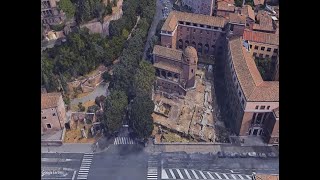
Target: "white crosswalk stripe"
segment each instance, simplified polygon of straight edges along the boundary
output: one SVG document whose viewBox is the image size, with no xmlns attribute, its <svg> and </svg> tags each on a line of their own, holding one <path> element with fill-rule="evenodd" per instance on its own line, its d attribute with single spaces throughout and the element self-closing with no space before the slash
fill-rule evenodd
<svg viewBox="0 0 320 180">
<path fill-rule="evenodd" d="M 113 142 L 114 145 L 125 144 L 135 144 L 134 140 L 130 139 L 132 138 L 126 137 L 116 137 L 114 140 L 114 144 Z"/>
<path fill-rule="evenodd" d="M 78 173 L 77 179 L 80 180 L 85 180 L 87 179 L 90 168 L 92 161 L 93 157 L 93 153 L 85 153 L 83 157 L 81 165 L 79 170 Z"/>
<path fill-rule="evenodd" d="M 249 175 L 241 174 L 243 175 L 238 174 L 226 173 L 218 173 L 214 172 L 204 171 L 189 169 L 175 169 L 177 168 L 172 169 L 168 168 L 169 169 L 162 169 L 161 174 L 161 178 L 162 180 L 169 179 L 183 179 L 185 180 L 190 179 L 194 180 L 199 179 L 205 180 L 203 179 L 212 179 L 231 180 L 251 180 L 251 176 Z M 155 170 L 151 169 L 148 169 L 148 174 L 154 172 L 155 174 Z M 148 164 L 152 162 L 153 161 L 148 161 Z"/>
<path fill-rule="evenodd" d="M 147 180 L 157 180 L 158 178 L 158 161 L 155 160 L 155 157 L 151 156 L 150 155 L 148 162 L 147 178 Z M 130 144 L 131 144 L 131 140 L 133 142 L 131 139 L 127 139 L 127 143 Z"/>
</svg>

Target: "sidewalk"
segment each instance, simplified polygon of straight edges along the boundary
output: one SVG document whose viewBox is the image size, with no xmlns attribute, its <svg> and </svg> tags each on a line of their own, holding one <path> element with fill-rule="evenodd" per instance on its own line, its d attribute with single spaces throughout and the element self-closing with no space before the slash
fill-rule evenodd
<svg viewBox="0 0 320 180">
<path fill-rule="evenodd" d="M 76 143 L 64 143 L 63 145 L 59 146 L 41 146 L 41 152 L 44 153 L 91 153 L 93 152 L 91 146 L 93 145 L 90 143 L 80 143 L 82 144 Z"/>
</svg>

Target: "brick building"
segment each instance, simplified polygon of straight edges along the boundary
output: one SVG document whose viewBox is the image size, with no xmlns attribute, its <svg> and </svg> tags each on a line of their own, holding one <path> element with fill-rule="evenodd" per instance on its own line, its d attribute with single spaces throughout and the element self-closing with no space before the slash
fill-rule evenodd
<svg viewBox="0 0 320 180">
<path fill-rule="evenodd" d="M 254 24 L 255 24 L 255 15 L 254 11 L 250 5 L 243 5 L 245 6 L 241 6 L 243 7 L 241 8 L 239 13 L 245 16 L 246 18 L 246 27 L 250 29 L 252 29 Z"/>
<path fill-rule="evenodd" d="M 266 58 L 270 58 L 274 60 L 276 59 L 279 53 L 279 35 L 277 34 L 268 33 L 253 31 L 246 29 L 245 28 L 243 35 L 243 39 L 247 41 L 250 45 L 250 53 L 255 57 Z"/>
<path fill-rule="evenodd" d="M 198 14 L 209 15 L 209 16 L 213 15 L 213 11 L 215 3 L 215 0 L 182 0 L 182 4 L 183 6 L 185 5 L 191 8 L 192 12 Z"/>
<path fill-rule="evenodd" d="M 208 16 L 199 14 L 186 13 L 184 12 L 172 11 L 169 15 L 164 24 L 161 30 L 161 45 L 167 47 L 171 48 L 184 50 L 188 46 L 193 46 L 197 51 L 199 57 L 209 55 L 214 55 L 218 54 L 222 52 L 222 43 L 225 38 L 226 26 L 227 21 L 221 17 Z"/>
<path fill-rule="evenodd" d="M 230 122 L 231 127 L 236 134 L 240 136 L 262 136 L 268 143 L 275 144 L 279 143 L 279 108 L 279 81 L 264 81 L 261 76 L 250 52 L 248 47 L 241 37 L 232 37 L 228 42 L 228 49 L 226 55 L 225 76 L 225 81 L 227 89 L 228 99 L 228 106 L 230 117 Z"/>
<path fill-rule="evenodd" d="M 277 28 L 276 22 L 274 21 L 267 11 L 261 10 L 257 12 L 256 19 L 258 23 L 253 24 L 252 29 L 252 30 L 257 31 L 269 33 L 275 33 Z"/>
<path fill-rule="evenodd" d="M 155 67 L 156 71 L 156 90 L 158 90 L 172 94 L 181 95 L 186 95 L 187 90 L 191 89 L 195 87 L 195 75 L 197 67 L 198 58 L 197 55 L 197 51 L 191 46 L 186 47 L 184 51 L 174 49 L 157 45 L 153 49 L 154 62 L 153 66 Z"/>
<path fill-rule="evenodd" d="M 41 19 L 43 24 L 47 24 L 52 25 L 60 24 L 61 22 L 65 20 L 66 17 L 64 12 L 63 12 L 57 8 L 57 6 L 56 2 L 59 2 L 56 0 L 41 0 Z"/>
<path fill-rule="evenodd" d="M 230 13 L 229 15 L 228 32 L 228 36 L 242 36 L 245 28 L 246 26 L 246 16 L 245 16 L 241 14 L 234 13 Z"/>
<path fill-rule="evenodd" d="M 66 115 L 65 106 L 62 97 L 61 93 L 42 93 L 41 96 L 41 131 L 42 133 L 55 131 L 59 130 L 63 130 L 65 121 Z"/>
<path fill-rule="evenodd" d="M 218 1 L 216 6 L 215 13 L 216 16 L 222 17 L 226 18 L 229 17 L 229 13 L 233 13 L 235 12 L 235 8 L 234 3 L 231 3 L 227 1 Z"/>
</svg>

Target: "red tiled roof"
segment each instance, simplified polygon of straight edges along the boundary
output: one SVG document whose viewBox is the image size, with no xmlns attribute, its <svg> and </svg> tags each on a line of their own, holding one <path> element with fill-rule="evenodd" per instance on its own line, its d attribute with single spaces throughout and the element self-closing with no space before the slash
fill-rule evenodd
<svg viewBox="0 0 320 180">
<path fill-rule="evenodd" d="M 217 2 L 217 10 L 227 11 L 234 12 L 235 10 L 235 6 L 232 4 L 228 3 L 224 1 L 220 1 L 222 2 Z"/>
<path fill-rule="evenodd" d="M 229 22 L 232 23 L 245 24 L 246 22 L 246 17 L 243 15 L 242 15 L 235 13 L 229 13 Z"/>
<path fill-rule="evenodd" d="M 255 20 L 255 16 L 254 11 L 250 5 L 244 5 L 241 10 L 241 13 L 249 17 L 250 19 Z"/>
<path fill-rule="evenodd" d="M 245 28 L 243 35 L 243 39 L 246 40 L 256 42 L 262 43 L 275 45 L 279 45 L 279 35 L 277 34 L 268 33 L 253 31 L 246 29 Z"/>
<path fill-rule="evenodd" d="M 46 94 L 41 94 L 41 109 L 44 109 L 56 107 L 58 106 L 58 104 L 60 97 L 62 97 L 61 93 L 44 93 Z"/>
<path fill-rule="evenodd" d="M 254 0 L 254 4 L 255 6 L 258 5 L 263 5 L 265 1 L 266 0 Z"/>
</svg>

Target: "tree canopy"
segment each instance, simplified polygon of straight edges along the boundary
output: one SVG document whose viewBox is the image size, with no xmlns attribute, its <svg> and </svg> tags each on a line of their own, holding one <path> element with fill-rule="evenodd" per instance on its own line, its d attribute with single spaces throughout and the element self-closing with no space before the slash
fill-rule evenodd
<svg viewBox="0 0 320 180">
<path fill-rule="evenodd" d="M 125 91 L 113 90 L 107 98 L 105 104 L 104 114 L 105 114 L 104 122 L 106 126 L 108 129 L 109 133 L 113 133 L 121 127 L 123 118 L 125 113 L 128 102 L 128 101 Z"/>
<path fill-rule="evenodd" d="M 65 12 L 68 19 L 70 19 L 74 17 L 76 9 L 74 4 L 69 0 L 60 0 L 58 5 L 59 5 L 60 8 Z"/>
<path fill-rule="evenodd" d="M 131 119 L 130 123 L 134 133 L 139 137 L 137 138 L 146 138 L 150 136 L 153 130 L 153 120 L 151 115 L 154 109 L 154 104 L 149 95 L 147 94 L 138 94 L 133 100 L 133 102 L 131 106 Z"/>
<path fill-rule="evenodd" d="M 155 79 L 155 70 L 151 63 L 148 62 L 144 60 L 142 60 L 139 65 L 139 67 L 134 77 L 134 85 L 135 93 L 138 94 L 147 94 L 151 93 Z"/>
</svg>

